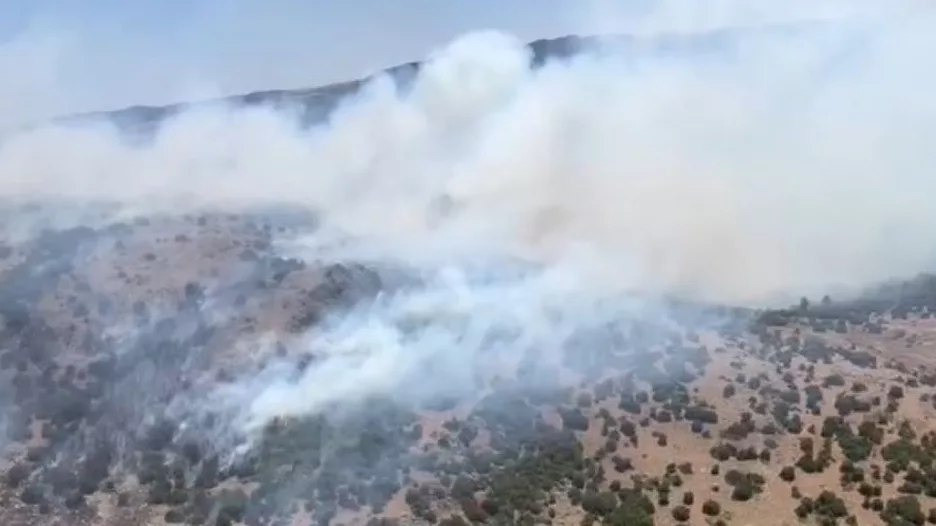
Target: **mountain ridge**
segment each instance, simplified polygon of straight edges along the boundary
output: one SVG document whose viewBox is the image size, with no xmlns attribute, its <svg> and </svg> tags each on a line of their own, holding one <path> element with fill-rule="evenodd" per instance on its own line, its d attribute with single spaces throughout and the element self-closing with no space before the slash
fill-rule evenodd
<svg viewBox="0 0 936 526">
<path fill-rule="evenodd" d="M 55 124 L 78 124 L 101 119 L 109 120 L 122 129 L 128 127 L 154 125 L 188 109 L 213 104 L 226 104 L 234 107 L 281 106 L 300 106 L 300 122 L 311 124 L 324 121 L 344 98 L 352 95 L 369 82 L 381 76 L 387 76 L 403 88 L 410 84 L 426 61 L 426 57 L 386 68 L 375 73 L 354 79 L 305 88 L 283 89 L 268 89 L 196 101 L 185 101 L 161 105 L 135 105 L 116 109 L 81 112 L 52 119 Z M 581 54 L 610 48 L 620 52 L 646 51 L 673 54 L 685 53 L 702 54 L 726 50 L 740 38 L 755 36 L 779 36 L 819 30 L 863 19 L 862 17 L 849 17 L 848 19 L 816 20 L 729 27 L 689 33 L 672 32 L 663 34 L 647 35 L 618 33 L 585 35 L 570 34 L 553 38 L 536 39 L 526 44 L 531 52 L 530 68 L 535 69 L 551 61 L 568 59 Z"/>
</svg>

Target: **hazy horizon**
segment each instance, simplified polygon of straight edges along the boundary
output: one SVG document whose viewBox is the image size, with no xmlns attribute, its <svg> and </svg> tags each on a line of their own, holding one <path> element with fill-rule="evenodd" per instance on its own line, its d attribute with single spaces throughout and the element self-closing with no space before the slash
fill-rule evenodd
<svg viewBox="0 0 936 526">
<path fill-rule="evenodd" d="M 65 0 L 28 1 L 16 0 L 0 5 L 0 77 L 6 79 L 0 97 L 0 129 L 60 115 L 114 109 L 136 105 L 157 105 L 265 90 L 308 87 L 361 77 L 390 66 L 419 59 L 460 35 L 476 30 L 491 29 L 510 33 L 523 40 L 622 31 L 700 30 L 727 25 L 842 16 L 863 11 L 870 2 L 792 2 L 780 6 L 767 2 L 745 3 L 741 9 L 732 2 L 700 3 L 683 0 L 651 1 L 590 0 L 582 3 L 565 0 L 515 0 L 508 2 L 454 0 L 443 4 L 419 0 L 407 0 L 390 5 L 374 0 L 338 4 L 316 1 L 298 5 L 280 0 L 259 5 L 243 0 L 144 1 L 131 4 L 112 1 L 89 3 Z M 890 11 L 914 2 L 888 5 Z"/>
</svg>

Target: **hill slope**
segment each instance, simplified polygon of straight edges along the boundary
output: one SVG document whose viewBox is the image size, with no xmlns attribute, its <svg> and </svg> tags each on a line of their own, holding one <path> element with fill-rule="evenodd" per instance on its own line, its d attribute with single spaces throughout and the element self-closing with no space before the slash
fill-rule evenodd
<svg viewBox="0 0 936 526">
<path fill-rule="evenodd" d="M 855 301 L 818 300 L 780 311 L 760 311 L 629 294 L 578 290 L 544 268 L 485 261 L 474 268 L 304 257 L 288 249 L 314 238 L 319 226 L 313 210 L 232 208 L 120 217 L 104 213 L 80 227 L 52 228 L 24 237 L 8 227 L 0 251 L 0 408 L 2 412 L 0 525 L 220 525 L 600 524 L 645 526 L 655 524 L 919 524 L 936 521 L 936 361 L 935 290 L 931 276 L 885 287 Z M 308 90 L 263 92 L 230 99 L 237 104 L 303 104 L 312 122 L 360 86 L 360 81 Z M 47 219 L 70 203 L 23 203 L 11 198 L 3 206 L 7 225 Z M 534 65 L 580 51 L 591 43 L 573 37 L 532 43 Z M 127 126 L 152 125 L 184 106 L 80 116 L 78 120 L 105 117 Z M 661 51 L 720 49 L 724 34 L 693 41 L 658 41 Z M 403 83 L 420 67 L 415 62 L 390 71 Z"/>
</svg>

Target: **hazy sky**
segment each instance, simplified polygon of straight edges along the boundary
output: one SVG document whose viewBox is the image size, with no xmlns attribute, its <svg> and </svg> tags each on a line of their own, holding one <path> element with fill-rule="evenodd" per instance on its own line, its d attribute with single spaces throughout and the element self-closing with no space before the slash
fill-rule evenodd
<svg viewBox="0 0 936 526">
<path fill-rule="evenodd" d="M 579 32 L 607 31 L 629 26 L 655 12 L 666 11 L 666 19 L 695 27 L 701 20 L 752 19 L 763 17 L 765 10 L 801 13 L 805 4 L 811 14 L 861 3 L 832 0 L 790 1 L 738 0 L 185 0 L 5 0 L 0 3 L 0 121 L 6 124 L 67 112 L 124 106 L 139 103 L 159 103 L 267 88 L 308 86 L 355 76 L 386 66 L 415 59 L 459 34 L 478 28 L 503 28 L 525 39 Z"/>
<path fill-rule="evenodd" d="M 471 28 L 503 28 L 528 38 L 575 30 L 570 18 L 562 16 L 564 0 L 351 0 L 347 1 L 319 0 L 8 0 L 0 3 L 0 78 L 5 83 L 0 112 L 30 113 L 48 105 L 54 112 L 76 107 L 124 105 L 139 102 L 163 102 L 182 98 L 265 88 L 304 86 L 352 77 L 385 66 L 418 58 L 434 47 Z"/>
</svg>

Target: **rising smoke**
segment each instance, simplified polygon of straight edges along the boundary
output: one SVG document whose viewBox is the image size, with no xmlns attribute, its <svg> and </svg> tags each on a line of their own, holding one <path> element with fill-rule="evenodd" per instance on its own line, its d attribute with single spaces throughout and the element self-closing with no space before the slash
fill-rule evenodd
<svg viewBox="0 0 936 526">
<path fill-rule="evenodd" d="M 313 236 L 282 248 L 311 261 L 404 265 L 420 277 L 422 285 L 387 292 L 312 330 L 303 341 L 322 358 L 299 378 L 281 377 L 225 388 L 224 394 L 246 408 L 245 425 L 252 427 L 276 417 L 312 414 L 338 401 L 380 395 L 429 399 L 442 394 L 477 394 L 476 366 L 513 368 L 532 349 L 547 363 L 583 330 L 598 330 L 623 317 L 661 315 L 658 301 L 668 296 L 752 306 L 786 302 L 801 295 L 847 292 L 876 281 L 931 269 L 936 253 L 927 236 L 936 222 L 935 193 L 936 71 L 926 65 L 936 48 L 932 17 L 862 19 L 800 31 L 727 33 L 711 41 L 703 55 L 636 43 L 600 42 L 578 57 L 530 70 L 530 51 L 517 38 L 493 31 L 469 34 L 436 51 L 406 90 L 385 77 L 373 80 L 322 124 L 306 130 L 288 113 L 211 106 L 190 110 L 167 121 L 150 144 L 132 146 L 107 127 L 45 127 L 5 138 L 0 151 L 0 196 L 115 201 L 137 212 L 287 203 L 316 211 L 322 226 Z"/>
</svg>

